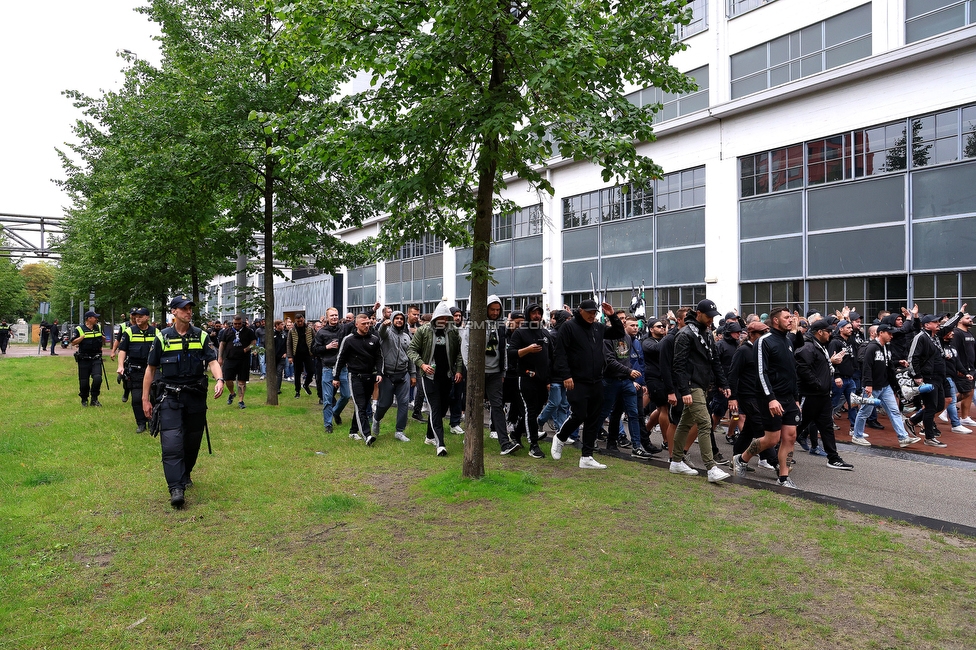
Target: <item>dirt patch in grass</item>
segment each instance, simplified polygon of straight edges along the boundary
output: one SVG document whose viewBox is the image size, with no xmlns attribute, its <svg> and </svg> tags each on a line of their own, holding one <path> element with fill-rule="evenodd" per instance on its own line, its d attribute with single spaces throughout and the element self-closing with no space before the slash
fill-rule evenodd
<svg viewBox="0 0 976 650">
<path fill-rule="evenodd" d="M 110 564 L 114 557 L 114 552 L 110 551 L 106 551 L 92 555 L 82 554 L 76 554 L 73 558 L 75 562 L 83 565 L 87 567 L 105 567 Z"/>
</svg>

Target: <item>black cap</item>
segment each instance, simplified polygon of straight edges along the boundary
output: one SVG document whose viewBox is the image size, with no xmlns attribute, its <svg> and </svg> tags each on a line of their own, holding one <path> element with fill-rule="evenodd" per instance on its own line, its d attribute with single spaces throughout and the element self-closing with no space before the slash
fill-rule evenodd
<svg viewBox="0 0 976 650">
<path fill-rule="evenodd" d="M 599 307 L 595 300 L 588 299 L 581 302 L 578 309 L 582 311 L 597 311 Z"/>
<path fill-rule="evenodd" d="M 815 309 L 811 309 L 806 312 L 805 317 L 808 318 L 813 315 L 819 313 L 819 311 Z"/>
<path fill-rule="evenodd" d="M 509 318 L 510 320 L 519 319 L 525 319 L 525 315 L 523 312 L 519 311 L 513 311 L 509 313 Z"/>
<path fill-rule="evenodd" d="M 99 314 L 94 311 L 90 310 L 85 312 L 84 317 L 86 319 L 93 317 L 98 318 L 100 317 L 100 314 Z"/>
<path fill-rule="evenodd" d="M 827 330 L 829 331 L 832 327 L 831 323 L 825 319 L 819 319 L 811 324 L 808 331 L 814 332 L 822 330 Z"/>
<path fill-rule="evenodd" d="M 921 324 L 924 325 L 933 322 L 937 322 L 941 320 L 941 318 L 939 315 L 931 314 L 926 314 L 921 319 Z"/>
<path fill-rule="evenodd" d="M 849 316 L 848 320 L 852 322 L 857 320 L 861 320 L 862 316 L 857 312 L 855 311 L 851 311 L 850 313 L 849 311 Z"/>
<path fill-rule="evenodd" d="M 730 320 L 724 325 L 725 332 L 730 333 L 739 333 L 743 330 L 741 326 L 737 320 Z"/>
<path fill-rule="evenodd" d="M 142 315 L 147 316 L 149 315 L 149 311 L 147 308 L 143 307 L 139 307 L 132 310 L 132 314 L 137 315 Z"/>
<path fill-rule="evenodd" d="M 137 308 L 134 307 L 130 309 L 130 315 L 135 315 L 137 311 Z"/>
<path fill-rule="evenodd" d="M 895 330 L 892 326 L 886 323 L 882 323 L 877 326 L 877 330 L 875 331 L 879 334 L 885 332 L 891 333 Z"/>
<path fill-rule="evenodd" d="M 171 300 L 170 305 L 169 304 L 170 309 L 183 308 L 190 306 L 195 306 L 195 303 L 189 298 L 185 296 L 177 296 Z"/>
<path fill-rule="evenodd" d="M 714 302 L 708 299 L 704 299 L 698 303 L 696 312 L 705 314 L 708 318 L 713 318 L 719 315 L 719 312 Z"/>
</svg>

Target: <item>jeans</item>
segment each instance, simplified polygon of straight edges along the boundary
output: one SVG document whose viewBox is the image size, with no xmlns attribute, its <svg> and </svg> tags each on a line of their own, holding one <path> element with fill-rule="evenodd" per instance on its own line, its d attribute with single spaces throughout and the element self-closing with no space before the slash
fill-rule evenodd
<svg viewBox="0 0 976 650">
<path fill-rule="evenodd" d="M 843 384 L 841 387 L 834 386 L 832 394 L 833 398 L 832 407 L 835 410 L 846 401 L 850 405 L 850 396 L 856 390 L 857 386 L 856 382 L 851 377 L 845 378 L 841 377 Z M 848 415 L 851 426 L 854 426 L 857 414 L 857 409 L 852 406 L 849 406 Z"/>
<path fill-rule="evenodd" d="M 324 426 L 332 426 L 334 413 L 341 412 L 350 399 L 351 395 L 348 372 L 348 368 L 343 368 L 339 376 L 340 383 L 339 388 L 340 399 L 334 403 L 333 369 L 334 370 L 332 366 L 323 367 L 321 381 L 323 388 L 323 414 Z"/>
<path fill-rule="evenodd" d="M 406 428 L 409 412 L 410 374 L 406 371 L 383 375 L 383 380 L 379 385 L 379 393 L 374 417 L 375 421 L 381 421 L 392 405 L 395 395 L 397 404 L 396 427 L 396 432 L 403 432 Z"/>
<path fill-rule="evenodd" d="M 897 435 L 899 440 L 904 440 L 909 437 L 904 426 L 894 393 L 890 386 L 886 385 L 880 391 L 874 390 L 870 396 L 879 399 Z M 875 407 L 866 407 L 859 408 L 851 436 L 862 438 L 864 433 L 865 424 L 870 417 Z"/>
<path fill-rule="evenodd" d="M 265 353 L 258 353 L 258 358 L 260 374 L 264 377 L 266 374 L 266 364 Z"/>
<path fill-rule="evenodd" d="M 604 380 L 604 390 L 603 409 L 601 415 L 601 422 L 611 414 L 616 400 L 620 397 L 623 402 L 623 407 L 628 417 L 628 425 L 631 442 L 633 449 L 641 449 L 639 419 L 636 391 L 633 381 L 629 379 L 612 379 Z M 615 427 L 615 423 L 612 419 L 607 432 L 614 432 L 614 429 L 619 428 L 619 423 Z M 608 439 L 608 444 L 612 445 Z"/>
<path fill-rule="evenodd" d="M 958 411 L 956 406 L 957 402 L 957 396 L 958 390 L 956 385 L 952 378 L 947 378 L 950 388 L 951 404 L 946 408 L 946 412 L 952 427 L 962 426 L 962 423 L 958 415 Z"/>
<path fill-rule="evenodd" d="M 561 382 L 553 382 L 550 385 L 548 402 L 539 417 L 539 421 L 543 423 L 551 418 L 557 430 L 559 429 L 568 417 L 569 406 L 565 388 Z"/>
</svg>

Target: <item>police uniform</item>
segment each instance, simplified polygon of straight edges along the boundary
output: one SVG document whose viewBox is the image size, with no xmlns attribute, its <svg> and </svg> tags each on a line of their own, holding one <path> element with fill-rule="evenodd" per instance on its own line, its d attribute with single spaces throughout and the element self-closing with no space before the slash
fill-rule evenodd
<svg viewBox="0 0 976 650">
<path fill-rule="evenodd" d="M 179 489 L 179 505 L 182 506 L 182 492 L 190 482 L 191 474 L 196 462 L 206 424 L 206 402 L 208 383 L 205 373 L 209 364 L 217 359 L 217 354 L 207 333 L 191 324 L 185 336 L 181 336 L 172 325 L 157 332 L 147 359 L 147 365 L 157 369 L 156 375 L 158 400 L 153 406 L 154 412 L 158 411 L 163 470 L 171 495 Z"/>
<path fill-rule="evenodd" d="M 157 330 L 150 324 L 145 331 L 141 330 L 138 325 L 129 325 L 122 332 L 118 350 L 125 353 L 123 378 L 127 391 L 131 393 L 132 399 L 132 408 L 138 428 L 136 432 L 141 433 L 145 430 L 148 419 L 145 414 L 142 401 L 143 383 L 145 371 L 150 350 L 156 338 Z"/>
<path fill-rule="evenodd" d="M 79 383 L 79 393 L 83 406 L 88 406 L 90 396 L 92 406 L 101 406 L 98 400 L 102 379 L 102 347 L 104 337 L 97 322 L 92 329 L 83 324 L 76 327 L 74 339 L 82 338 L 74 357 L 78 365 Z"/>
</svg>

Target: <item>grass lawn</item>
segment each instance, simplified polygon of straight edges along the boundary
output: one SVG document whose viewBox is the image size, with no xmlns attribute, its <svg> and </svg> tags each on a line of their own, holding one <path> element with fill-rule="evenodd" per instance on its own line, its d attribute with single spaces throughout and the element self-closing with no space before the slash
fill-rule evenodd
<svg viewBox="0 0 976 650">
<path fill-rule="evenodd" d="M 461 437 L 448 436 L 449 457 L 437 458 L 414 420 L 408 428 L 409 444 L 393 441 L 391 420 L 373 449 L 347 438 L 348 423 L 326 436 L 315 396 L 294 400 L 288 383 L 280 407 L 263 407 L 264 382 L 251 383 L 245 411 L 211 400 L 210 425 L 214 455 L 201 454 L 184 511 L 170 509 L 156 439 L 136 433 L 131 411 L 114 380 L 99 409 L 80 407 L 74 361 L 64 356 L 0 360 L 0 648 L 857 648 L 973 648 L 976 642 L 976 542 L 762 491 L 672 476 L 659 469 L 611 459 L 603 472 L 577 470 L 578 451 L 569 448 L 561 461 L 498 456 L 495 441 L 486 441 L 488 479 L 472 485 L 460 481 Z"/>
</svg>

